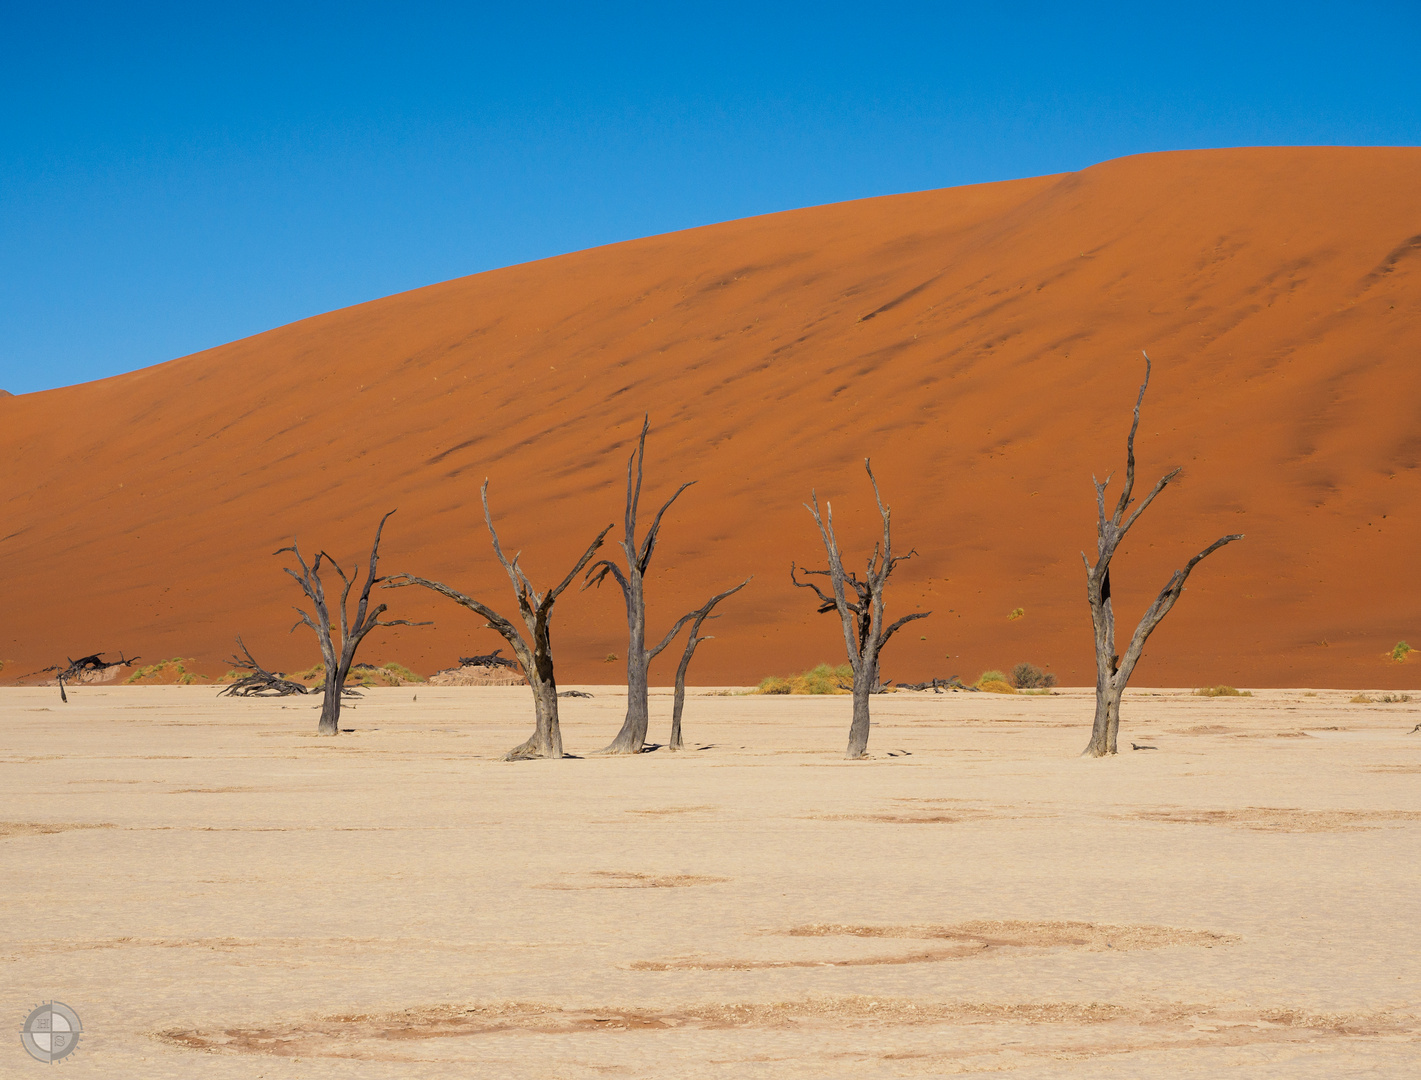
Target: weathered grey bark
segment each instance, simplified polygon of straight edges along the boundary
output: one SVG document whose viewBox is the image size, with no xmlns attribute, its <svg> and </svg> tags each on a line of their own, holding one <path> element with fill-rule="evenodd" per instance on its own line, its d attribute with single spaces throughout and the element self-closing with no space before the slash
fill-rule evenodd
<svg viewBox="0 0 1421 1080">
<path fill-rule="evenodd" d="M 683 750 L 682 722 L 685 694 L 686 677 L 690 662 L 698 645 L 707 640 L 711 640 L 712 636 L 699 637 L 698 632 L 703 622 L 709 618 L 716 618 L 710 614 L 718 604 L 748 585 L 751 579 L 747 578 L 744 582 L 709 599 L 702 607 L 691 613 L 694 617 L 689 630 L 687 642 L 675 676 L 672 723 L 668 748 L 673 751 Z"/>
<path fill-rule="evenodd" d="M 381 518 L 371 549 L 366 577 L 358 602 L 354 623 L 348 619 L 348 598 L 359 570 L 353 570 L 354 577 L 348 577 L 338 563 L 324 551 L 319 552 L 313 563 L 308 566 L 294 541 L 292 545 L 278 550 L 275 554 L 292 552 L 300 567 L 300 574 L 289 568 L 283 568 L 299 584 L 314 608 L 314 617 L 298 607 L 300 618 L 291 631 L 304 623 L 315 632 L 321 648 L 325 672 L 322 710 L 317 734 L 333 736 L 339 734 L 339 717 L 346 679 L 358 648 L 367 634 L 377 626 L 429 625 L 402 619 L 382 621 L 378 617 L 387 610 L 387 605 L 380 604 L 372 611 L 368 610 L 370 590 L 383 579 L 377 576 L 378 550 L 385 522 L 396 511 L 391 511 Z M 332 633 L 331 616 L 320 574 L 320 566 L 324 558 L 344 581 L 338 607 L 340 627 L 339 654 Z"/>
<path fill-rule="evenodd" d="M 609 560 L 600 560 L 589 567 L 583 588 L 599 585 L 610 574 L 620 587 L 625 601 L 629 635 L 627 660 L 628 694 L 627 712 L 618 736 L 600 753 L 609 754 L 633 754 L 641 752 L 645 744 L 649 723 L 648 680 L 650 662 L 667 647 L 695 612 L 683 616 L 657 645 L 648 650 L 645 640 L 645 601 L 644 580 L 657 540 L 662 517 L 674 502 L 693 482 L 683 483 L 658 511 L 644 539 L 638 544 L 636 535 L 639 498 L 642 486 L 645 444 L 650 419 L 645 417 L 638 444 L 628 462 L 623 539 L 620 543 L 626 562 L 625 572 Z"/>
<path fill-rule="evenodd" d="M 485 520 L 495 553 L 513 585 L 521 618 L 527 633 L 526 639 L 513 623 L 486 605 L 442 583 L 403 573 L 391 576 L 385 587 L 394 588 L 416 585 L 438 592 L 485 619 L 489 627 L 499 633 L 509 644 L 529 681 L 535 705 L 535 728 L 528 740 L 508 752 L 504 760 L 523 760 L 537 758 L 563 758 L 564 754 L 558 711 L 558 701 L 550 634 L 550 621 L 555 601 L 592 557 L 613 526 L 609 524 L 596 538 L 561 582 L 542 595 L 537 592 L 519 565 L 520 552 L 511 561 L 505 556 L 491 518 L 487 497 L 488 479 L 481 490 Z"/>
<path fill-rule="evenodd" d="M 1148 506 L 1181 471 L 1177 468 L 1167 473 L 1127 516 L 1133 489 L 1135 469 L 1134 442 L 1140 418 L 1140 407 L 1149 382 L 1151 363 L 1146 353 L 1146 375 L 1139 391 L 1127 444 L 1127 467 L 1124 486 L 1113 514 L 1107 519 L 1104 494 L 1111 477 L 1102 482 L 1092 477 L 1096 492 L 1098 515 L 1097 561 L 1093 567 L 1083 551 L 1082 558 L 1087 570 L 1087 596 L 1093 620 L 1097 672 L 1096 703 L 1091 739 L 1082 756 L 1100 757 L 1117 753 L 1120 700 L 1149 637 L 1181 595 L 1190 572 L 1200 561 L 1224 545 L 1242 538 L 1242 533 L 1222 537 L 1188 560 L 1184 568 L 1176 571 L 1139 621 L 1123 657 L 1115 652 L 1115 622 L 1111 599 L 1110 565 L 1120 543 Z"/>
<path fill-rule="evenodd" d="M 241 655 L 233 654 L 229 661 L 235 670 L 250 671 L 248 675 L 239 678 L 219 691 L 217 696 L 257 696 L 261 697 L 303 695 L 309 691 L 304 685 L 262 668 L 252 655 L 239 635 L 236 639 Z"/>
<path fill-rule="evenodd" d="M 890 510 L 883 504 L 868 458 L 864 463 L 872 485 L 883 525 L 883 538 L 868 559 L 864 580 L 844 571 L 834 530 L 831 504 L 826 504 L 827 515 L 821 517 L 816 495 L 812 493 L 812 504 L 806 504 L 818 525 L 830 565 L 827 571 L 805 571 L 806 576 L 818 575 L 830 577 L 832 596 L 810 581 L 798 581 L 793 563 L 790 574 L 794 585 L 812 589 L 821 600 L 820 613 L 835 611 L 840 615 L 848 658 L 853 674 L 853 712 L 846 758 L 853 759 L 865 757 L 870 728 L 869 699 L 879 681 L 879 659 L 883 648 L 894 633 L 909 622 L 929 616 L 930 612 L 911 613 L 884 628 L 885 610 L 884 589 L 895 566 L 916 553 L 894 556 L 891 550 Z M 854 590 L 854 600 L 847 598 L 846 587 Z"/>
</svg>

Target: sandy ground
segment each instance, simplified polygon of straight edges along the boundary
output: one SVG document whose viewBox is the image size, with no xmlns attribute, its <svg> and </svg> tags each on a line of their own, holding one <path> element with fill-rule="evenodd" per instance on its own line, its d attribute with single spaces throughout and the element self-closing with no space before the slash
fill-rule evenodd
<svg viewBox="0 0 1421 1080">
<path fill-rule="evenodd" d="M 1024 1077 L 1410 1077 L 1421 1054 L 1421 732 L 1421 702 L 1361 706 L 1341 692 L 1261 691 L 1252 699 L 1197 699 L 1182 691 L 1136 691 L 1126 698 L 1125 752 L 1111 761 L 1082 760 L 1091 697 L 1078 689 L 1046 697 L 902 694 L 876 699 L 871 761 L 844 763 L 848 699 L 694 695 L 687 706 L 688 753 L 507 764 L 496 755 L 525 736 L 530 704 L 521 688 L 424 688 L 375 691 L 345 717 L 353 733 L 319 740 L 309 703 L 215 700 L 210 687 L 75 688 L 65 708 L 51 689 L 0 690 L 0 855 L 3 865 L 0 1013 L 18 1026 L 35 1003 L 55 998 L 77 1009 L 86 1031 L 65 1075 L 115 1077 L 902 1077 L 1003 1073 Z M 594 698 L 564 702 L 564 733 L 573 752 L 593 750 L 614 734 L 624 702 L 614 688 L 591 687 Z M 36 1068 L 12 1036 L 0 1075 L 29 1076 Z M 664 734 L 670 699 L 655 696 L 653 737 Z"/>
</svg>

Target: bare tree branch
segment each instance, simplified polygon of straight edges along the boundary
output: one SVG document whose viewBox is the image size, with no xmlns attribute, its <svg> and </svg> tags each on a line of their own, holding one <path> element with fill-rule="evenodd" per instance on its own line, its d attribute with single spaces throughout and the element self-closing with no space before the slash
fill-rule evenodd
<svg viewBox="0 0 1421 1080">
<path fill-rule="evenodd" d="M 489 508 L 487 478 L 481 490 L 485 521 L 495 553 L 512 583 L 524 630 L 482 602 L 443 583 L 405 573 L 394 575 L 384 581 L 382 587 L 395 588 L 418 586 L 434 591 L 475 613 L 508 642 L 524 672 L 533 694 L 535 709 L 535 729 L 531 737 L 506 755 L 505 760 L 520 760 L 532 758 L 562 758 L 564 754 L 558 711 L 558 699 L 551 647 L 550 620 L 556 599 L 591 560 L 613 525 L 605 527 L 583 553 L 563 580 L 543 596 L 539 595 L 519 566 L 517 557 L 511 562 L 504 556 Z"/>
<path fill-rule="evenodd" d="M 1189 560 L 1183 570 L 1177 570 L 1138 623 L 1123 657 L 1115 652 L 1115 622 L 1111 594 L 1111 562 L 1124 536 L 1169 483 L 1179 475 L 1177 467 L 1164 475 L 1126 518 L 1135 479 L 1135 457 L 1134 442 L 1139 426 L 1141 406 L 1150 377 L 1151 363 L 1146 353 L 1146 373 L 1136 401 L 1127 446 L 1127 468 L 1124 488 L 1111 519 L 1105 518 L 1104 497 L 1105 484 L 1093 479 L 1098 509 L 1097 562 L 1093 565 L 1083 551 L 1082 557 L 1087 573 L 1087 598 L 1092 612 L 1097 670 L 1096 707 L 1091 739 L 1084 753 L 1093 757 L 1117 753 L 1120 700 L 1150 635 L 1176 603 L 1193 568 L 1205 557 L 1227 544 L 1242 538 L 1241 534 L 1222 537 Z"/>
<path fill-rule="evenodd" d="M 868 458 L 864 465 L 872 485 L 883 526 L 883 537 L 866 560 L 866 574 L 862 581 L 843 569 L 841 553 L 835 536 L 831 503 L 821 516 L 816 493 L 811 492 L 811 502 L 806 504 L 818 527 L 828 561 L 828 571 L 803 571 L 807 575 L 829 575 L 832 588 L 832 598 L 811 581 L 799 582 L 793 562 L 790 576 L 795 585 L 812 589 L 821 601 L 820 613 L 836 611 L 840 617 L 847 654 L 853 674 L 853 717 L 846 756 L 852 759 L 865 756 L 870 727 L 869 696 L 880 689 L 879 662 L 881 651 L 893 634 L 905 624 L 927 616 L 929 612 L 914 613 L 899 619 L 884 630 L 886 584 L 896 565 L 917 553 L 910 551 L 904 556 L 893 555 L 890 508 L 884 504 Z M 849 588 L 855 593 L 855 600 L 848 599 Z"/>
</svg>

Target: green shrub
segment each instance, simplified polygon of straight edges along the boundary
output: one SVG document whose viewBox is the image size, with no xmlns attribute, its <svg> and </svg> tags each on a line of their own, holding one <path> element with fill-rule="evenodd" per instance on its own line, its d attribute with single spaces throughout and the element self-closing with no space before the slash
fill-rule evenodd
<svg viewBox="0 0 1421 1080">
<path fill-rule="evenodd" d="M 1403 640 L 1398 642 L 1391 652 L 1392 659 L 1399 662 L 1404 661 L 1409 653 L 1413 649 Z"/>
</svg>

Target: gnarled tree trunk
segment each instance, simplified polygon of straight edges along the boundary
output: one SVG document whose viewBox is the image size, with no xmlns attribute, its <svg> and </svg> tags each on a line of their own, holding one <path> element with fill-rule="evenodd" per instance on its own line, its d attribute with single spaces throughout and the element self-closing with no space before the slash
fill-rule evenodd
<svg viewBox="0 0 1421 1080">
<path fill-rule="evenodd" d="M 1096 491 L 1098 514 L 1097 561 L 1093 566 L 1083 551 L 1082 558 L 1087 570 L 1087 596 L 1092 615 L 1097 672 L 1096 705 L 1091 738 L 1082 755 L 1098 757 L 1116 754 L 1121 698 L 1147 640 L 1179 598 L 1190 573 L 1199 562 L 1221 547 L 1242 538 L 1241 533 L 1222 537 L 1191 558 L 1182 570 L 1177 570 L 1139 621 L 1123 657 L 1116 652 L 1110 573 L 1111 562 L 1124 536 L 1161 491 L 1180 474 L 1176 468 L 1161 478 L 1147 496 L 1126 516 L 1131 504 L 1135 470 L 1134 442 L 1139 423 L 1141 406 L 1149 381 L 1151 365 L 1146 353 L 1146 374 L 1138 395 L 1127 443 L 1127 468 L 1123 490 L 1112 515 L 1107 519 L 1104 494 L 1111 477 L 1102 482 L 1092 478 Z"/>
</svg>

